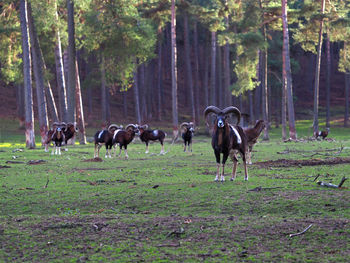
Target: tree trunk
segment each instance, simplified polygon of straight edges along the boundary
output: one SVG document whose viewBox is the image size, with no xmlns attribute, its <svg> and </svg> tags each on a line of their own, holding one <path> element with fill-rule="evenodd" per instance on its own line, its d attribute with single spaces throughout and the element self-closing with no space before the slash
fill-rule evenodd
<svg viewBox="0 0 350 263">
<path fill-rule="evenodd" d="M 344 122 L 344 127 L 348 127 L 349 125 L 348 120 L 349 122 L 349 83 L 350 85 L 349 80 L 350 75 L 347 71 L 344 75 L 345 79 L 345 105 Z"/>
<path fill-rule="evenodd" d="M 195 114 L 198 125 L 200 122 L 200 106 L 199 93 L 200 81 L 199 72 L 200 74 L 199 65 L 199 51 L 198 38 L 197 23 L 195 20 L 194 25 L 194 33 L 193 31 L 194 45 L 193 43 L 194 51 L 195 69 L 194 73 L 195 83 L 194 87 L 195 101 Z"/>
<path fill-rule="evenodd" d="M 317 51 L 316 70 L 315 75 L 314 96 L 314 114 L 313 129 L 314 135 L 315 137 L 319 129 L 318 115 L 319 105 L 319 87 L 320 67 L 321 62 L 322 46 L 322 42 L 323 22 L 323 18 L 321 18 L 319 30 L 319 34 Z M 322 0 L 321 14 L 324 14 L 325 8 L 325 0 Z"/>
<path fill-rule="evenodd" d="M 173 131 L 173 138 L 179 137 L 178 136 L 178 110 L 177 89 L 177 58 L 176 37 L 176 19 L 175 0 L 171 0 L 171 72 L 172 94 L 172 109 Z"/>
<path fill-rule="evenodd" d="M 133 88 L 134 92 L 134 96 L 135 110 L 137 122 L 140 126 L 142 124 L 141 121 L 140 106 L 139 99 L 139 95 L 138 78 L 138 73 L 137 67 L 134 71 L 134 78 L 133 76 L 134 82 Z"/>
<path fill-rule="evenodd" d="M 24 90 L 25 112 L 25 127 L 26 147 L 31 149 L 35 148 L 34 120 L 33 104 L 32 93 L 32 87 L 31 64 L 31 60 L 29 40 L 28 23 L 27 4 L 27 0 L 20 0 L 20 19 L 22 38 L 23 65 Z"/>
<path fill-rule="evenodd" d="M 231 99 L 230 80 L 230 54 L 229 45 L 227 42 L 224 47 L 224 85 L 223 83 L 225 102 L 225 107 L 230 106 L 231 106 Z M 251 93 L 250 91 L 250 96 L 252 96 Z M 251 117 L 252 118 L 253 118 L 252 114 Z"/>
<path fill-rule="evenodd" d="M 158 57 L 157 62 L 158 60 L 157 75 L 157 118 L 160 122 L 162 119 L 162 98 L 161 94 L 162 80 L 162 45 L 163 47 L 161 40 L 159 40 L 158 43 Z"/>
<path fill-rule="evenodd" d="M 283 35 L 283 48 L 282 52 L 283 70 L 283 77 L 285 84 L 285 88 L 287 99 L 288 110 L 289 130 L 289 135 L 292 140 L 296 140 L 297 136 L 295 126 L 295 122 L 294 107 L 292 89 L 292 79 L 290 62 L 289 43 L 289 38 L 287 18 L 287 0 L 282 0 L 282 13 Z"/>
<path fill-rule="evenodd" d="M 47 111 L 44 86 L 44 77 L 42 64 L 39 58 L 39 43 L 36 32 L 31 9 L 31 5 L 32 4 L 28 3 L 28 20 L 30 40 L 31 44 L 32 58 L 33 69 L 35 80 L 36 92 L 38 115 L 39 127 L 41 139 L 42 144 L 44 144 L 46 140 L 46 136 L 48 129 L 48 122 Z"/>
<path fill-rule="evenodd" d="M 70 122 L 75 122 L 76 114 L 75 110 L 76 110 L 75 104 L 76 90 L 76 64 L 75 66 L 76 60 L 75 37 L 74 14 L 74 0 L 67 0 L 68 20 L 68 70 L 67 93 L 67 114 L 68 112 L 67 121 Z"/>
<path fill-rule="evenodd" d="M 217 106 L 216 89 L 216 32 L 211 32 L 211 63 L 210 82 L 210 93 L 211 99 L 210 97 L 211 105 Z"/>
<path fill-rule="evenodd" d="M 25 127 L 24 125 L 25 123 L 25 111 L 24 104 L 25 106 L 24 99 L 24 88 L 22 84 L 17 84 L 16 87 L 16 92 L 17 110 L 17 114 L 19 121 L 19 128 L 21 129 Z"/>
<path fill-rule="evenodd" d="M 250 122 L 252 124 L 256 123 L 255 122 L 254 110 L 253 103 L 253 92 L 250 90 L 248 90 L 249 108 Z"/>
<path fill-rule="evenodd" d="M 107 120 L 107 100 L 106 83 L 105 62 L 104 57 L 101 50 L 100 55 L 100 64 L 101 82 L 101 125 L 104 128 L 108 125 Z"/>
<path fill-rule="evenodd" d="M 79 142 L 81 145 L 85 145 L 86 143 L 85 124 L 83 108 L 82 97 L 81 93 L 80 80 L 77 59 L 75 62 L 76 69 L 75 67 L 76 75 L 75 73 L 76 79 L 76 86 L 75 91 L 76 91 L 75 95 L 76 105 L 76 113 L 77 125 L 79 129 Z"/>
<path fill-rule="evenodd" d="M 222 81 L 222 49 L 219 45 L 217 48 L 217 74 L 216 72 L 217 78 L 217 88 L 218 104 L 220 108 L 223 108 L 224 104 L 224 95 Z"/>
<path fill-rule="evenodd" d="M 203 83 L 205 107 L 204 108 L 209 105 L 209 56 L 207 55 L 205 55 L 209 53 L 209 47 L 206 42 L 203 48 L 202 57 L 204 60 L 204 66 L 203 75 L 204 73 L 203 80 L 204 83 Z"/>
<path fill-rule="evenodd" d="M 127 105 L 128 107 L 127 95 L 127 91 L 123 91 L 122 93 L 123 99 L 123 115 L 124 119 L 128 117 L 128 109 Z"/>
<path fill-rule="evenodd" d="M 187 83 L 187 87 L 189 91 L 190 97 L 191 112 L 192 118 L 192 120 L 195 124 L 197 121 L 196 119 L 195 108 L 194 91 L 192 75 L 192 69 L 190 53 L 189 33 L 188 24 L 188 15 L 185 11 L 184 15 L 184 47 L 185 59 Z"/>
<path fill-rule="evenodd" d="M 267 51 L 263 51 L 262 53 L 261 51 L 262 65 L 263 65 L 262 70 L 262 77 L 261 75 L 262 83 L 262 113 L 263 119 L 266 125 L 265 126 L 264 131 L 263 140 L 269 140 L 268 123 L 269 123 L 268 116 L 268 110 L 269 112 L 268 105 L 268 96 L 267 75 L 267 70 L 268 56 Z M 266 32 L 266 27 L 264 24 L 263 29 L 263 34 L 265 43 L 267 43 Z"/>
<path fill-rule="evenodd" d="M 326 85 L 326 127 L 329 128 L 330 126 L 330 102 L 331 78 L 331 60 L 330 43 L 329 32 L 327 35 L 326 49 L 327 57 L 327 66 Z"/>
<path fill-rule="evenodd" d="M 59 107 L 60 117 L 61 121 L 67 122 L 67 98 L 66 87 L 64 71 L 63 60 L 62 51 L 61 40 L 59 28 L 57 25 L 56 30 L 56 38 L 55 55 L 56 75 L 58 91 L 59 99 Z M 56 9 L 55 14 L 55 20 L 58 25 L 58 22 L 57 1 L 55 1 L 55 5 Z"/>
</svg>

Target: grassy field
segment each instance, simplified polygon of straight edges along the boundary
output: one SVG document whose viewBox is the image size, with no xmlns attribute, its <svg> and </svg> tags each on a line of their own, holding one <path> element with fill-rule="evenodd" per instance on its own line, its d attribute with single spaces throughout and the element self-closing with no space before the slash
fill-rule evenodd
<svg viewBox="0 0 350 263">
<path fill-rule="evenodd" d="M 216 167 L 209 137 L 195 136 L 192 153 L 184 153 L 180 141 L 172 146 L 168 137 L 165 149 L 169 151 L 166 155 L 159 155 L 160 144 L 150 144 L 150 154 L 144 154 L 145 147 L 137 138 L 129 147 L 129 158 L 105 159 L 101 162 L 92 162 L 94 144 L 69 146 L 69 150 L 58 157 L 44 152 L 43 148 L 28 150 L 23 147 L 23 131 L 17 131 L 12 121 L 4 121 L 0 129 L 0 262 L 213 262 L 348 262 L 350 255 L 350 208 L 349 179 L 341 189 L 326 188 L 318 185 L 314 180 L 318 174 L 318 180 L 338 184 L 343 176 L 349 177 L 350 167 L 350 129 L 331 128 L 330 141 L 304 141 L 283 143 L 280 138 L 281 131 L 273 128 L 270 141 L 257 143 L 253 155 L 253 165 L 249 165 L 249 182 L 244 181 L 243 166 L 240 161 L 236 181 L 229 182 L 231 162 L 227 165 L 227 180 L 223 183 L 214 183 Z M 298 122 L 298 137 L 310 135 L 310 122 Z M 300 232 L 312 224 L 311 228 L 302 235 L 289 238 L 289 234 Z M 38 164 L 30 164 L 30 160 L 44 160 Z M 106 152 L 102 148 L 101 157 Z"/>
</svg>

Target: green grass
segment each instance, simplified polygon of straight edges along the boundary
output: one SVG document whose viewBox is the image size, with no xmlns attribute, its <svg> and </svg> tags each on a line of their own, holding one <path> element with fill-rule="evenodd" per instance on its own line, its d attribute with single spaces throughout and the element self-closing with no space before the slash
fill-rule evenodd
<svg viewBox="0 0 350 263">
<path fill-rule="evenodd" d="M 0 169 L 0 262 L 175 262 L 201 262 L 347 262 L 350 254 L 349 245 L 350 237 L 349 180 L 342 189 L 331 189 L 318 186 L 313 180 L 320 173 L 319 180 L 338 184 L 343 176 L 349 177 L 350 164 L 281 167 L 269 165 L 261 167 L 260 162 L 284 159 L 289 160 L 327 159 L 335 157 L 348 157 L 350 152 L 349 129 L 332 127 L 330 137 L 335 141 L 280 142 L 280 129 L 271 129 L 271 141 L 258 143 L 254 148 L 253 165 L 249 166 L 249 182 L 244 181 L 243 168 L 240 162 L 236 181 L 228 181 L 231 168 L 231 161 L 226 168 L 227 181 L 223 183 L 214 183 L 216 167 L 214 155 L 210 145 L 210 137 L 196 135 L 192 153 L 184 153 L 180 142 L 170 147 L 169 138 L 164 149 L 171 150 L 165 155 L 158 155 L 161 146 L 155 143 L 150 146 L 151 154 L 144 154 L 145 146 L 137 139 L 129 147 L 129 159 L 106 159 L 102 162 L 85 162 L 93 156 L 93 144 L 72 146 L 60 156 L 53 156 L 42 149 L 28 150 L 24 148 L 23 131 L 17 131 L 14 123 L 9 121 L 2 125 L 0 141 L 0 165 L 11 167 Z M 310 122 L 303 121 L 298 123 L 298 136 L 304 138 L 311 135 Z M 288 234 L 300 232 L 310 224 L 314 225 L 303 235 L 291 238 Z M 28 165 L 28 160 L 46 160 L 44 164 Z M 259 186 L 264 188 L 260 191 L 249 191 Z M 22 163 L 5 163 L 8 161 L 17 161 Z M 106 151 L 101 148 L 101 157 Z M 93 129 L 87 134 L 92 136 Z"/>
</svg>

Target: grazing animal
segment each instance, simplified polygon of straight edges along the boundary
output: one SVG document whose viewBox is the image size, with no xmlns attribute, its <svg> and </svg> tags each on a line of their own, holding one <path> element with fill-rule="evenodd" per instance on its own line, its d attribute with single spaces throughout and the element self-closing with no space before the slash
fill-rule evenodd
<svg viewBox="0 0 350 263">
<path fill-rule="evenodd" d="M 50 139 L 50 140 L 54 142 L 54 147 L 51 154 L 53 155 L 56 154 L 61 155 L 61 147 L 62 143 L 65 139 L 65 136 L 63 130 L 64 129 L 66 128 L 66 124 L 64 122 L 60 123 L 55 122 L 52 126 L 52 133 Z"/>
<path fill-rule="evenodd" d="M 229 155 L 230 155 L 231 159 L 233 162 L 233 167 L 231 181 L 235 179 L 236 175 L 237 164 L 238 160 L 235 153 L 239 152 L 242 158 L 245 172 L 245 180 L 248 180 L 248 174 L 246 162 L 247 143 L 247 139 L 245 134 L 242 128 L 238 125 L 240 121 L 241 114 L 238 108 L 231 106 L 227 107 L 222 110 L 215 106 L 208 106 L 204 111 L 204 117 L 207 123 L 207 118 L 210 113 L 214 114 L 215 117 L 213 130 L 212 135 L 212 146 L 216 158 L 217 166 L 217 171 L 215 181 L 219 180 L 224 182 L 224 170 L 225 164 Z M 231 113 L 237 117 L 237 121 L 236 125 L 230 125 L 228 121 L 228 117 Z M 220 155 L 223 153 L 222 164 L 220 164 Z M 220 171 L 220 166 L 222 166 L 221 174 Z"/>
<path fill-rule="evenodd" d="M 100 131 L 96 132 L 96 133 L 94 137 L 95 145 L 94 158 L 98 158 L 99 156 L 99 152 L 102 145 L 105 145 L 106 149 L 106 153 L 105 158 L 111 158 L 111 149 L 113 145 L 112 143 L 113 139 L 114 133 L 120 129 L 120 127 L 115 124 L 111 124 L 107 129 Z"/>
<path fill-rule="evenodd" d="M 322 137 L 323 140 L 327 137 L 329 132 L 329 128 L 326 128 L 326 130 L 316 132 L 316 136 L 315 136 L 317 140 L 318 137 Z"/>
<path fill-rule="evenodd" d="M 166 134 L 164 131 L 156 129 L 157 130 L 152 130 L 148 129 L 148 125 L 146 123 L 145 125 L 139 126 L 138 127 L 140 134 L 140 140 L 146 144 L 146 149 L 145 154 L 149 153 L 149 141 L 155 141 L 159 140 L 159 141 L 161 145 L 161 149 L 160 154 L 164 154 L 164 141 Z"/>
<path fill-rule="evenodd" d="M 125 130 L 121 130 L 119 129 L 114 132 L 112 143 L 112 144 L 115 148 L 117 144 L 119 145 L 120 149 L 118 157 L 120 157 L 121 153 L 122 147 L 124 147 L 125 154 L 125 158 L 128 159 L 127 148 L 128 144 L 130 144 L 134 138 L 135 136 L 139 134 L 139 130 L 137 126 L 133 124 L 130 124 L 126 126 Z M 114 150 L 114 156 L 116 156 L 116 150 Z"/>
<path fill-rule="evenodd" d="M 182 129 L 182 133 L 181 135 L 184 141 L 184 152 L 186 152 L 186 146 L 188 146 L 188 148 L 192 153 L 192 140 L 194 132 L 194 124 L 193 122 L 187 123 L 188 122 L 183 122 L 180 126 L 181 131 Z"/>
<path fill-rule="evenodd" d="M 257 120 L 255 126 L 252 128 L 245 128 L 243 129 L 245 133 L 247 138 L 248 148 L 247 155 L 247 159 L 249 164 L 252 164 L 251 159 L 251 155 L 253 147 L 257 142 L 257 140 L 259 137 L 262 131 L 265 127 L 265 125 L 264 120 Z"/>
</svg>

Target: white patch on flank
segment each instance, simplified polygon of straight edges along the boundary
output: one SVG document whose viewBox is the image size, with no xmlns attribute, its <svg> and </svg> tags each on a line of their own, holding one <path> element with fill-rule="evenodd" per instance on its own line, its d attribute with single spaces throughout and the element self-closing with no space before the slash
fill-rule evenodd
<svg viewBox="0 0 350 263">
<path fill-rule="evenodd" d="M 242 143 L 241 137 L 240 136 L 236 128 L 235 128 L 231 125 L 230 125 L 234 132 L 237 138 L 237 143 L 240 144 Z"/>
<path fill-rule="evenodd" d="M 158 136 L 158 130 L 154 130 L 153 133 L 154 136 Z"/>
<path fill-rule="evenodd" d="M 99 139 L 101 139 L 102 133 L 103 135 L 104 130 L 103 130 L 99 133 L 98 138 Z"/>
<path fill-rule="evenodd" d="M 121 132 L 121 129 L 119 129 L 115 131 L 114 134 L 113 138 L 114 140 L 117 135 L 120 130 Z"/>
<path fill-rule="evenodd" d="M 318 135 L 321 136 L 321 132 L 318 132 Z"/>
</svg>

